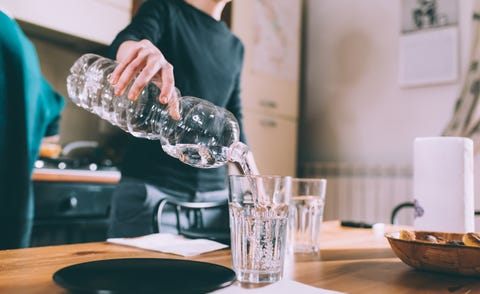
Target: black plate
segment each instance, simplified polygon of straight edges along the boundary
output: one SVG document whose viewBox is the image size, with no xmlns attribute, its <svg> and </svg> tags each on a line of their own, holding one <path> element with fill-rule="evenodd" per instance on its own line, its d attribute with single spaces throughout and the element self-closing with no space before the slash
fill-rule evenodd
<svg viewBox="0 0 480 294">
<path fill-rule="evenodd" d="M 230 269 L 219 265 L 203 262 L 173 259 L 149 258 L 128 258 L 126 259 L 115 259 L 95 261 L 77 264 L 60 269 L 53 276 L 54 281 L 61 286 L 73 292 L 91 293 L 204 293 L 228 286 L 235 280 L 235 273 Z"/>
</svg>

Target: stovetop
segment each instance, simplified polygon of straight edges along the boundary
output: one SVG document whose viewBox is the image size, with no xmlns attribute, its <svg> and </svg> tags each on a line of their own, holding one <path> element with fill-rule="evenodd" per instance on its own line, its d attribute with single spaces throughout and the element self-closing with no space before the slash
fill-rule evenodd
<svg viewBox="0 0 480 294">
<path fill-rule="evenodd" d="M 113 164 L 111 160 L 94 161 L 86 159 L 78 158 L 39 158 L 35 163 L 35 169 L 48 169 L 71 170 L 78 170 L 101 171 L 107 171 L 111 170 L 116 171 L 118 170 Z"/>
<path fill-rule="evenodd" d="M 35 163 L 35 167 L 33 173 L 33 180 L 50 181 L 74 181 L 97 182 L 103 182 L 114 183 L 119 181 L 121 176 L 120 172 L 117 167 L 112 165 L 111 161 L 105 160 L 99 162 L 95 162 L 83 159 L 59 158 L 40 158 Z"/>
</svg>

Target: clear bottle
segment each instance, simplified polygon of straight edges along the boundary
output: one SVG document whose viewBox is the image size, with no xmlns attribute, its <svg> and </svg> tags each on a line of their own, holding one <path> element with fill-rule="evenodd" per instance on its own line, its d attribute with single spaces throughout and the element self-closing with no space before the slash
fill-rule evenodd
<svg viewBox="0 0 480 294">
<path fill-rule="evenodd" d="M 127 88 L 123 95 L 115 96 L 113 87 L 108 80 L 116 65 L 116 61 L 94 54 L 85 54 L 74 63 L 70 70 L 71 74 L 67 77 L 67 88 L 70 99 L 77 105 L 95 114 L 135 136 L 160 141 L 163 149 L 166 153 L 194 167 L 207 168 L 218 167 L 230 161 L 242 163 L 246 160 L 249 150 L 247 146 L 239 141 L 239 126 L 232 113 L 205 100 L 188 96 L 180 97 L 180 93 L 177 89 L 177 94 L 181 119 L 175 120 L 169 115 L 170 111 L 169 106 L 158 102 L 160 90 L 155 84 L 149 83 L 142 91 L 136 101 L 131 101 L 126 97 L 131 84 Z"/>
</svg>

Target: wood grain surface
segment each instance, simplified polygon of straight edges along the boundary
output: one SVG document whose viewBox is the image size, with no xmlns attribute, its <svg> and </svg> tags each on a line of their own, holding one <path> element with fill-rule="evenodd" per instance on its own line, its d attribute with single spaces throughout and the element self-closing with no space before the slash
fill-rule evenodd
<svg viewBox="0 0 480 294">
<path fill-rule="evenodd" d="M 351 293 L 480 293 L 480 279 L 415 270 L 406 265 L 395 256 L 385 238 L 369 229 L 343 228 L 335 221 L 324 223 L 322 231 L 322 248 L 319 254 L 289 254 L 286 261 L 285 278 L 291 279 L 317 287 Z M 102 242 L 81 244 L 54 246 L 0 251 L 0 293 L 68 293 L 63 289 L 56 285 L 52 279 L 53 274 L 63 267 L 87 261 L 117 258 L 135 258 L 144 257 L 189 259 L 213 263 L 231 267 L 230 250 L 217 251 L 190 258 L 139 249 Z M 386 231 L 393 231 L 399 228 L 387 226 Z M 231 287 L 250 287 L 238 283 Z"/>
</svg>

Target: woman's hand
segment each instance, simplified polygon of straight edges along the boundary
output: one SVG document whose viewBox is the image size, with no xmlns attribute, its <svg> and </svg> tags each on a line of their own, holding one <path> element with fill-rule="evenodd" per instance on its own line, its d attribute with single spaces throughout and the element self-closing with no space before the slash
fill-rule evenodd
<svg viewBox="0 0 480 294">
<path fill-rule="evenodd" d="M 170 105 L 170 115 L 175 119 L 179 119 L 178 100 L 177 94 L 174 83 L 173 67 L 165 58 L 159 49 L 148 40 L 142 40 L 140 41 L 126 41 L 121 44 L 118 50 L 117 55 L 118 65 L 112 73 L 110 80 L 111 84 L 115 86 L 115 95 L 119 96 L 123 94 L 129 84 L 135 79 L 128 93 L 128 100 L 136 100 L 143 88 L 151 81 L 158 86 L 161 92 L 158 98 L 160 103 Z"/>
</svg>

